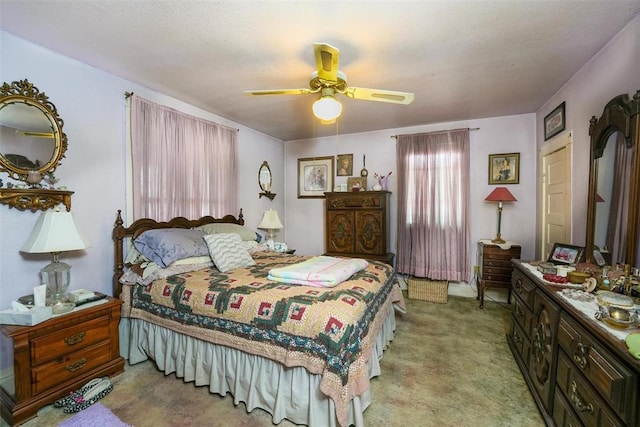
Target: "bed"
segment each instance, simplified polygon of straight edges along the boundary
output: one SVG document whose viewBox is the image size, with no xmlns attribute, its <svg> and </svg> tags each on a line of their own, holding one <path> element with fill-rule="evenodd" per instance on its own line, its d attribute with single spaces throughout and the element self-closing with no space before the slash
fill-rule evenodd
<svg viewBox="0 0 640 427">
<path fill-rule="evenodd" d="M 176 218 L 166 222 L 140 219 L 125 227 L 119 210 L 113 231 L 115 259 L 114 266 L 114 294 L 123 300 L 120 334 L 121 355 L 133 364 L 152 359 L 165 374 L 173 374 L 198 386 L 208 385 L 210 392 L 222 395 L 231 394 L 236 405 L 244 401 L 248 412 L 260 408 L 270 413 L 275 424 L 287 419 L 295 423 L 313 426 L 364 426 L 363 413 L 371 402 L 370 379 L 381 374 L 379 361 L 394 335 L 396 311 L 404 312 L 404 300 L 392 266 L 376 261 L 368 261 L 365 267 L 343 282 L 331 287 L 303 286 L 271 281 L 268 277 L 270 271 L 300 263 L 310 258 L 267 251 L 263 250 L 255 233 L 245 227 L 241 210 L 238 217 L 231 215 L 220 218 L 205 217 L 195 220 Z M 149 259 L 159 251 L 148 254 L 145 237 L 151 234 L 174 235 L 199 235 L 201 229 L 209 254 L 204 256 L 185 251 L 174 261 L 175 244 L 172 240 L 169 259 Z M 226 262 L 237 252 L 246 264 L 236 268 Z M 239 240 L 244 250 L 238 249 Z"/>
</svg>

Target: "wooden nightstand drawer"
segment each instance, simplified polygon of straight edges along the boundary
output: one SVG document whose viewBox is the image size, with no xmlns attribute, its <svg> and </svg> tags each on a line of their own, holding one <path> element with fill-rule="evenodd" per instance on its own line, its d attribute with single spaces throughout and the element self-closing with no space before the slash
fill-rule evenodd
<svg viewBox="0 0 640 427">
<path fill-rule="evenodd" d="M 2 408 L 1 415 L 9 425 L 18 425 L 36 416 L 39 409 L 85 384 L 93 378 L 116 375 L 123 372 L 124 360 L 119 353 L 118 326 L 122 301 L 107 296 L 104 300 L 84 306 L 70 313 L 55 317 L 33 326 L 0 325 L 0 340 L 3 352 L 3 379 L 0 383 L 0 400 Z"/>
<path fill-rule="evenodd" d="M 62 357 L 49 363 L 37 367 L 32 370 L 33 380 L 34 394 L 40 393 L 50 388 L 80 375 L 104 364 L 108 362 L 111 357 L 109 349 L 110 345 L 110 341 L 104 341 L 84 350 L 78 351 Z"/>
<path fill-rule="evenodd" d="M 58 358 L 60 356 L 86 347 L 94 343 L 109 338 L 109 326 L 110 320 L 107 316 L 98 318 L 79 324 L 70 327 L 42 337 L 31 340 L 32 362 L 36 366 L 47 361 Z"/>
</svg>

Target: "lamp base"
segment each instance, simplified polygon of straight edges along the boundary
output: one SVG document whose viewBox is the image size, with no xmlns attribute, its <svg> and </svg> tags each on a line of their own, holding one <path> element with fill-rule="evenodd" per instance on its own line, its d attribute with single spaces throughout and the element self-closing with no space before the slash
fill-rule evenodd
<svg viewBox="0 0 640 427">
<path fill-rule="evenodd" d="M 497 237 L 495 239 L 491 240 L 492 243 L 501 244 L 503 244 L 507 242 L 503 239 L 502 239 L 500 234 L 497 234 Z"/>
</svg>

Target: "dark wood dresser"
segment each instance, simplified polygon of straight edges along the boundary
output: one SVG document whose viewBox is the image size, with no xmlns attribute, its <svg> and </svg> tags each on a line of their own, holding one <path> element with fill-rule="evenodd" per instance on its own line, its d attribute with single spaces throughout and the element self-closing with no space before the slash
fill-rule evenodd
<svg viewBox="0 0 640 427">
<path fill-rule="evenodd" d="M 392 264 L 395 254 L 389 252 L 389 198 L 391 193 L 387 191 L 360 191 L 356 192 L 325 192 L 326 199 L 325 210 L 326 230 L 325 243 L 325 254 L 331 256 L 341 256 L 374 259 Z"/>
<path fill-rule="evenodd" d="M 516 361 L 548 426 L 640 426 L 640 361 L 630 355 L 624 342 L 602 328 L 597 322 L 579 310 L 558 294 L 559 288 L 547 285 L 532 272 L 521 261 L 515 260 L 512 282 L 515 295 L 510 330 L 507 340 Z"/>
<path fill-rule="evenodd" d="M 124 371 L 124 360 L 119 353 L 118 325 L 120 318 L 121 300 L 108 297 L 104 302 L 55 317 L 33 326 L 20 326 L 0 325 L 0 341 L 2 356 L 2 376 L 0 380 L 0 400 L 2 417 L 11 425 L 20 424 L 36 416 L 38 409 L 79 388 L 90 380 L 97 377 L 116 375 Z"/>
<path fill-rule="evenodd" d="M 508 301 L 510 304 L 511 296 L 511 278 L 513 267 L 511 260 L 520 258 L 521 254 L 521 246 L 513 242 L 508 242 L 504 245 L 493 244 L 490 240 L 480 240 L 478 243 L 477 254 L 479 270 L 478 275 L 478 299 L 480 299 L 480 308 L 484 307 L 484 294 L 487 288 L 493 288 L 506 289 L 508 292 Z"/>
</svg>

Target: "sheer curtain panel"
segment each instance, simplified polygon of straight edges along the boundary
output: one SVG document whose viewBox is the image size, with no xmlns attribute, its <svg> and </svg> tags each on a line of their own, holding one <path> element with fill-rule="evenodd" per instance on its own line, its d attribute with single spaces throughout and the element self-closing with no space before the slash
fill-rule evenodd
<svg viewBox="0 0 640 427">
<path fill-rule="evenodd" d="M 397 270 L 401 273 L 438 280 L 465 281 L 470 277 L 469 246 L 469 129 L 398 136 L 396 151 L 398 166 L 398 217 Z"/>
<path fill-rule="evenodd" d="M 159 221 L 165 221 L 177 216 L 196 219 L 206 215 L 220 217 L 226 214 L 237 214 L 237 197 L 236 160 L 237 130 L 223 126 L 180 112 L 133 95 L 131 99 L 131 133 L 134 218 L 153 218 Z"/>
</svg>

